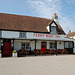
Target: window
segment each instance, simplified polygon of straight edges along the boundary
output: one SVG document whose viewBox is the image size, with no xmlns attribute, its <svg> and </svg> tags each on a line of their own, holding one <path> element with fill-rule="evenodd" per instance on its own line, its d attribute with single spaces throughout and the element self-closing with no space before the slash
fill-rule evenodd
<svg viewBox="0 0 75 75">
<path fill-rule="evenodd" d="M 57 34 L 57 25 L 53 22 L 50 26 L 50 32 L 55 34 L 56 32 Z"/>
<path fill-rule="evenodd" d="M 65 42 L 65 48 L 73 48 L 73 42 Z"/>
<path fill-rule="evenodd" d="M 50 48 L 54 49 L 55 47 L 55 42 L 50 42 Z"/>
<path fill-rule="evenodd" d="M 58 30 L 58 26 L 55 22 L 54 20 L 49 26 L 50 26 L 50 33 L 53 35 L 57 34 Z"/>
<path fill-rule="evenodd" d="M 30 50 L 30 43 L 23 43 L 25 42 L 21 43 L 21 48 L 23 49 Z"/>
<path fill-rule="evenodd" d="M 51 33 L 56 33 L 56 26 L 51 26 Z"/>
<path fill-rule="evenodd" d="M 69 44 L 69 48 L 73 48 L 73 42 L 70 42 Z"/>
<path fill-rule="evenodd" d="M 44 43 L 43 41 L 42 44 L 42 48 L 45 48 L 46 47 L 46 42 Z"/>
<path fill-rule="evenodd" d="M 26 32 L 20 32 L 19 35 L 20 38 L 26 38 Z"/>
</svg>

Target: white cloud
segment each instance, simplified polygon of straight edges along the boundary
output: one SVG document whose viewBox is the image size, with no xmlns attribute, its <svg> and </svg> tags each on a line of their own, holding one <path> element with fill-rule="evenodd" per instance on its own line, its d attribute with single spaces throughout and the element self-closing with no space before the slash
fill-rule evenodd
<svg viewBox="0 0 75 75">
<path fill-rule="evenodd" d="M 67 17 L 63 16 L 62 18 L 61 16 L 60 24 L 62 28 L 63 28 L 66 33 L 70 32 L 69 31 L 69 29 L 73 31 L 75 30 L 75 27 L 71 19 Z"/>
<path fill-rule="evenodd" d="M 39 17 L 47 18 L 51 19 L 54 13 L 57 13 L 58 17 L 59 15 L 60 22 L 59 22 L 61 26 L 64 30 L 67 34 L 69 30 L 69 29 L 74 30 L 75 26 L 72 25 L 74 25 L 71 20 L 71 19 L 66 16 L 62 16 L 65 14 L 61 12 L 62 10 L 62 0 L 35 0 L 37 1 L 33 0 L 28 0 L 28 2 L 29 2 L 31 7 L 35 9 L 36 10 L 32 11 L 39 15 Z M 70 1 L 72 0 L 69 0 L 69 1 L 73 3 L 75 0 Z M 68 1 L 68 0 L 67 0 L 67 1 Z"/>
<path fill-rule="evenodd" d="M 40 17 L 49 18 L 51 18 L 54 12 L 55 13 L 59 14 L 59 12 L 61 9 L 60 4 L 61 6 L 61 1 L 59 0 L 35 0 L 37 1 L 33 0 L 28 0 L 28 2 L 32 5 L 30 6 L 36 9 L 34 11 L 38 14 L 39 14 Z"/>
</svg>

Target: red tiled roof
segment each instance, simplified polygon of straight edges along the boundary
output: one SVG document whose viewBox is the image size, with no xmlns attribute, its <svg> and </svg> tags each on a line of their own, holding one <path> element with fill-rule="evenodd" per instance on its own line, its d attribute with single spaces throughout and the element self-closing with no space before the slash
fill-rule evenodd
<svg viewBox="0 0 75 75">
<path fill-rule="evenodd" d="M 0 13 L 0 29 L 12 30 L 16 30 L 27 31 L 42 32 L 48 32 L 47 28 L 45 28 L 49 25 L 49 21 L 50 22 L 53 20 L 42 18 L 34 17 L 28 16 L 16 15 L 10 14 Z M 58 26 L 59 31 L 61 34 L 65 34 L 63 30 L 59 24 Z"/>
<path fill-rule="evenodd" d="M 75 36 L 75 32 L 71 32 L 67 34 L 67 37 L 70 37 Z"/>
</svg>

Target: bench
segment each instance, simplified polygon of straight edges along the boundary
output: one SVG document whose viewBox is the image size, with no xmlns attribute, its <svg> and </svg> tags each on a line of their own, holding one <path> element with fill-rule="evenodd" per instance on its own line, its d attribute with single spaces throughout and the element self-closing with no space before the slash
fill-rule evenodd
<svg viewBox="0 0 75 75">
<path fill-rule="evenodd" d="M 65 49 L 59 49 L 58 48 L 57 53 L 65 54 L 63 53 L 67 54 L 69 52 Z"/>
<path fill-rule="evenodd" d="M 41 54 L 41 55 L 47 52 L 48 51 L 41 51 L 41 49 L 36 49 L 36 54 Z M 33 52 L 35 55 L 35 48 Z"/>
<path fill-rule="evenodd" d="M 36 49 L 36 54 L 40 54 L 41 53 L 41 49 Z M 35 55 L 35 48 L 33 52 Z"/>
<path fill-rule="evenodd" d="M 47 53 L 52 54 L 52 53 L 55 54 L 56 53 L 54 49 L 47 49 Z"/>
<path fill-rule="evenodd" d="M 23 55 L 28 55 L 30 53 L 25 50 L 27 49 L 20 49 L 20 51 L 18 51 L 18 53 L 20 56 Z"/>
</svg>

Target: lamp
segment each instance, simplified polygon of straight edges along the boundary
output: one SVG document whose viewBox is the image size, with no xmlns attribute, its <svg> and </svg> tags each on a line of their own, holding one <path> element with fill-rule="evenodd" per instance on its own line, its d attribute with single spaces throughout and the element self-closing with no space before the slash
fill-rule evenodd
<svg viewBox="0 0 75 75">
<path fill-rule="evenodd" d="M 61 42 L 58 43 L 61 44 Z"/>
</svg>

